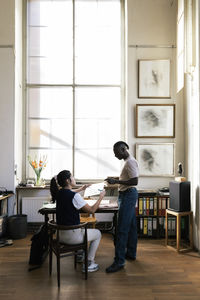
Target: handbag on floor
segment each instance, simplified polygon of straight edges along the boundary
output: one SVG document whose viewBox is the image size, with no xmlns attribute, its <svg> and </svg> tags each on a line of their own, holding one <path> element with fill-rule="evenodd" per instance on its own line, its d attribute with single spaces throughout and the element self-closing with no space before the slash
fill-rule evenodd
<svg viewBox="0 0 200 300">
<path fill-rule="evenodd" d="M 29 271 L 40 267 L 44 261 L 48 254 L 49 246 L 49 238 L 48 229 L 45 225 L 41 225 L 41 226 L 36 233 L 32 236 L 31 241 L 32 241 L 31 245 L 29 261 L 29 265 L 32 265 L 29 267 Z"/>
</svg>

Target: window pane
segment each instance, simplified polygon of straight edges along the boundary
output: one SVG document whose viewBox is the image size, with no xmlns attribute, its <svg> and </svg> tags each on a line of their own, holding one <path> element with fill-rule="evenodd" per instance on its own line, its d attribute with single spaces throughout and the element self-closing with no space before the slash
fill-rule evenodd
<svg viewBox="0 0 200 300">
<path fill-rule="evenodd" d="M 50 147 L 50 135 L 49 137 L 50 129 L 50 120 L 29 120 L 29 147 Z"/>
<path fill-rule="evenodd" d="M 33 119 L 29 120 L 29 147 L 46 148 L 57 148 L 59 149 L 72 148 L 72 124 L 71 120 L 64 119 L 62 120 L 53 119 L 49 120 L 38 120 Z"/>
<path fill-rule="evenodd" d="M 81 179 L 102 179 L 107 177 L 108 176 L 115 176 L 119 174 L 120 162 L 120 161 L 115 158 L 112 149 L 104 149 L 98 148 L 100 149 L 88 149 L 76 150 L 75 168 L 76 172 L 75 174 L 76 178 Z"/>
<path fill-rule="evenodd" d="M 121 125 L 121 113 L 120 88 L 76 88 L 76 102 L 75 109 L 76 113 L 75 126 L 75 174 L 76 178 L 82 178 L 86 166 L 90 166 L 86 172 L 91 172 L 90 176 L 85 174 L 83 178 L 103 178 L 107 176 L 115 175 L 119 173 L 119 164 L 113 154 L 113 144 L 120 139 Z"/>
<path fill-rule="evenodd" d="M 72 26 L 73 22 L 72 15 L 72 1 L 68 0 L 58 1 L 49 1 L 29 1 L 28 12 L 28 34 L 29 38 L 28 47 L 28 83 L 34 84 L 39 83 L 43 84 L 58 83 L 63 84 L 72 83 L 73 53 L 73 33 Z"/>
<path fill-rule="evenodd" d="M 27 71 L 27 88 L 28 153 L 32 155 L 48 155 L 47 167 L 41 177 L 49 179 L 63 169 L 70 169 L 78 179 L 100 179 L 110 176 L 118 176 L 120 169 L 120 161 L 113 156 L 113 145 L 116 141 L 121 140 L 121 60 L 121 5 L 120 0 L 27 0 Z M 34 177 L 34 173 L 30 166 L 27 168 L 28 176 Z M 102 88 L 106 85 L 112 86 Z"/>
<path fill-rule="evenodd" d="M 100 1 L 96 0 L 92 1 L 77 0 L 76 2 L 75 11 L 75 51 L 76 55 L 75 74 L 75 79 L 77 84 L 120 84 L 121 76 L 121 34 L 120 29 L 121 31 L 120 21 L 121 23 L 120 0 L 114 0 Z"/>
<path fill-rule="evenodd" d="M 52 87 L 54 88 L 43 88 L 28 88 L 28 102 L 29 114 L 29 118 L 68 118 L 72 121 L 72 114 L 73 110 L 72 103 L 72 88 L 63 88 L 65 87 L 58 88 Z"/>
</svg>

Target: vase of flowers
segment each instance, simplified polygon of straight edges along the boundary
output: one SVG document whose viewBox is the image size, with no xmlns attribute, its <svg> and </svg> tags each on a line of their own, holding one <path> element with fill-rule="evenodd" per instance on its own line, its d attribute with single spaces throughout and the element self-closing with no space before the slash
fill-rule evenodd
<svg viewBox="0 0 200 300">
<path fill-rule="evenodd" d="M 42 185 L 41 184 L 41 173 L 44 169 L 46 166 L 47 160 L 47 156 L 40 157 L 40 159 L 39 160 L 35 158 L 33 161 L 29 155 L 28 158 L 29 163 L 33 169 L 35 173 L 36 177 L 36 181 L 35 185 L 38 186 Z"/>
</svg>

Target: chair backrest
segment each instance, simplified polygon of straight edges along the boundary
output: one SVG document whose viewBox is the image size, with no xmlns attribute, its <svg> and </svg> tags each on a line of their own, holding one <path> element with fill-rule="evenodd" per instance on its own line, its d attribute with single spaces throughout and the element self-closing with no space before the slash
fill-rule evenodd
<svg viewBox="0 0 200 300">
<path fill-rule="evenodd" d="M 61 242 L 59 240 L 59 231 L 62 230 L 72 230 L 76 229 L 83 228 L 85 229 L 84 240 L 83 244 L 86 243 L 87 243 L 87 227 L 88 223 L 86 222 L 76 225 L 67 226 L 65 225 L 58 225 L 54 220 L 50 220 L 48 223 L 48 225 L 50 229 L 51 232 L 56 231 L 56 238 L 57 242 Z M 52 234 L 51 235 L 52 237 Z"/>
</svg>

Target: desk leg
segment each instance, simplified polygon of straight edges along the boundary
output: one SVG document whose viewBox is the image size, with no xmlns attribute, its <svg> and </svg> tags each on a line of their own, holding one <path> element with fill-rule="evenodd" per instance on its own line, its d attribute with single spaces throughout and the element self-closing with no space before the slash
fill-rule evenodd
<svg viewBox="0 0 200 300">
<path fill-rule="evenodd" d="M 46 228 L 48 228 L 48 223 L 49 219 L 48 214 L 45 214 L 44 216 L 44 220 Z"/>
<path fill-rule="evenodd" d="M 180 249 L 180 245 L 181 233 L 181 216 L 179 215 L 177 215 L 177 251 L 181 250 Z"/>
<path fill-rule="evenodd" d="M 168 244 L 168 214 L 166 211 L 165 220 L 165 243 L 167 247 Z"/>
</svg>

